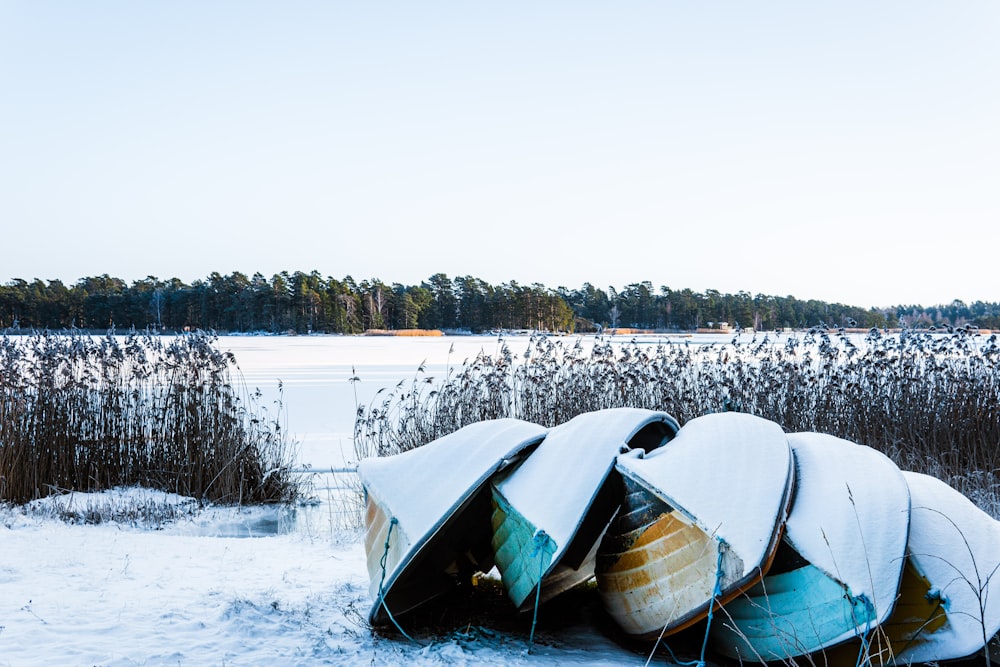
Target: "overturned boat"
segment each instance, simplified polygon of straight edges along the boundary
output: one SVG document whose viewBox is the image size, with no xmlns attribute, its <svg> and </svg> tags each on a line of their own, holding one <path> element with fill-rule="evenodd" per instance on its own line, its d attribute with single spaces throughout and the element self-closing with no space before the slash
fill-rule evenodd
<svg viewBox="0 0 1000 667">
<path fill-rule="evenodd" d="M 895 463 L 876 450 L 823 433 L 800 433 L 788 435 L 796 463 L 796 490 L 780 547 L 772 565 L 763 580 L 727 604 L 710 629 L 710 644 L 717 653 L 746 662 L 785 661 L 859 639 L 862 646 L 852 646 L 838 662 L 854 665 L 867 646 L 866 637 L 888 618 L 894 607 L 902 573 L 909 525 L 910 499 L 907 483 Z"/>
<path fill-rule="evenodd" d="M 906 563 L 898 601 L 893 613 L 880 629 L 890 646 L 872 664 L 905 664 L 955 660 L 971 656 L 984 648 L 986 643 L 1000 630 L 1000 523 L 973 504 L 968 498 L 939 479 L 918 473 L 904 472 L 912 502 Z"/>
<path fill-rule="evenodd" d="M 544 439 L 547 428 L 514 418 L 477 422 L 416 449 L 388 457 L 364 459 L 357 468 L 366 496 L 366 550 L 372 605 L 368 621 L 376 626 L 388 624 L 395 617 L 453 589 L 457 582 L 479 571 L 487 572 L 493 567 L 491 543 L 489 481 L 500 471 L 517 462 Z"/>
<path fill-rule="evenodd" d="M 738 412 L 705 415 L 689 421 L 669 443 L 645 456 L 623 454 L 616 465 L 625 485 L 622 507 L 606 532 L 598 551 L 596 574 L 599 593 L 606 611 L 629 636 L 650 640 L 682 629 L 705 617 L 713 609 L 759 581 L 774 556 L 791 500 L 794 477 L 793 457 L 784 432 L 776 423 Z"/>
<path fill-rule="evenodd" d="M 499 476 L 492 485 L 493 508 L 492 521 L 494 558 L 508 596 L 519 609 L 528 609 L 593 577 L 595 552 L 600 539 L 621 501 L 621 486 L 613 472 L 617 458 L 622 452 L 654 450 L 673 438 L 679 428 L 677 421 L 665 412 L 633 408 L 613 408 L 582 414 L 550 430 L 541 444 L 518 466 Z"/>
</svg>

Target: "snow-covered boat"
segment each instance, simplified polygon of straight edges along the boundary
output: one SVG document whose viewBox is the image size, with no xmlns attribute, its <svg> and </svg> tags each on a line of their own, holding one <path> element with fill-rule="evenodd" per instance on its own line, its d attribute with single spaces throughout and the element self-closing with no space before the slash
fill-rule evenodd
<svg viewBox="0 0 1000 667">
<path fill-rule="evenodd" d="M 915 472 L 903 472 L 911 494 L 910 527 L 906 562 L 899 600 L 893 613 L 881 628 L 891 650 L 881 656 L 881 664 L 904 664 L 933 662 L 964 658 L 984 649 L 984 644 L 1000 630 L 1000 523 L 974 505 L 968 498 L 939 479 Z"/>
<path fill-rule="evenodd" d="M 792 496 L 794 476 L 793 457 L 783 430 L 773 422 L 742 413 L 724 413 L 701 416 L 685 424 L 674 439 L 646 456 L 620 455 L 616 467 L 622 476 L 626 487 L 622 508 L 607 530 L 597 554 L 597 585 L 606 611 L 628 635 L 647 640 L 678 631 L 706 616 L 709 611 L 759 581 L 775 553 Z"/>
<path fill-rule="evenodd" d="M 496 562 L 507 594 L 519 609 L 532 608 L 537 598 L 544 601 L 593 577 L 595 552 L 601 536 L 621 502 L 621 486 L 612 474 L 618 454 L 634 450 L 651 451 L 670 440 L 680 427 L 668 413 L 634 408 L 616 408 L 584 413 L 550 430 L 541 444 L 517 467 L 497 478 L 493 485 L 492 543 Z"/>
<path fill-rule="evenodd" d="M 909 522 L 910 500 L 907 483 L 895 463 L 876 450 L 823 433 L 800 433 L 788 435 L 796 463 L 796 486 L 793 503 L 774 563 L 762 581 L 725 605 L 710 628 L 710 641 L 714 651 L 743 662 L 783 661 L 824 650 L 855 638 L 862 639 L 889 617 L 895 602 L 903 567 Z M 846 663 L 854 665 L 860 648 L 854 647 Z"/>
<path fill-rule="evenodd" d="M 460 577 L 492 569 L 490 480 L 500 471 L 516 462 L 544 439 L 547 428 L 514 418 L 476 422 L 416 449 L 389 457 L 365 459 L 359 463 L 358 473 L 366 494 L 366 549 L 372 606 L 368 620 L 374 625 L 385 625 L 396 617 L 452 589 Z"/>
</svg>

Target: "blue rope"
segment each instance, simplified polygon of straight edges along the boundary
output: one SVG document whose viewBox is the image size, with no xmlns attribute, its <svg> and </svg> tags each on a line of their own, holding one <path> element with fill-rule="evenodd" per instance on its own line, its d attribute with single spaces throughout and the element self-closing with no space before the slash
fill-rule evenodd
<svg viewBox="0 0 1000 667">
<path fill-rule="evenodd" d="M 533 541 L 534 549 L 530 557 L 539 556 L 539 570 L 532 624 L 529 639 L 528 653 L 530 654 L 532 650 L 538 615 L 538 610 L 540 603 L 540 596 L 542 585 L 542 580 L 545 569 L 545 553 L 544 548 L 550 540 L 549 536 L 542 530 L 538 530 L 534 536 Z"/>
<path fill-rule="evenodd" d="M 725 549 L 728 545 L 724 540 L 718 539 L 719 546 L 715 584 L 706 619 L 706 628 L 699 659 L 690 661 L 679 661 L 667 643 L 662 643 L 670 655 L 673 663 L 681 667 L 706 667 L 706 662 L 705 658 L 716 600 L 722 595 L 722 581 L 724 576 L 723 561 Z"/>
<path fill-rule="evenodd" d="M 381 577 L 379 585 L 378 598 L 376 608 L 380 605 L 386 612 L 390 620 L 399 632 L 408 640 L 420 646 L 424 646 L 406 633 L 393 616 L 385 601 L 384 589 L 383 589 L 386 573 L 387 558 L 390 547 L 390 539 L 392 532 L 394 526 L 398 524 L 398 520 L 394 517 L 391 518 L 384 547 L 384 551 L 380 561 L 381 573 Z"/>
<path fill-rule="evenodd" d="M 705 667 L 705 656 L 708 643 L 710 630 L 714 614 L 714 609 L 716 601 L 722 594 L 722 580 L 724 576 L 723 563 L 723 559 L 726 548 L 728 546 L 724 540 L 719 539 L 719 547 L 717 563 L 716 580 L 711 601 L 708 612 L 705 634 L 697 667 Z"/>
</svg>

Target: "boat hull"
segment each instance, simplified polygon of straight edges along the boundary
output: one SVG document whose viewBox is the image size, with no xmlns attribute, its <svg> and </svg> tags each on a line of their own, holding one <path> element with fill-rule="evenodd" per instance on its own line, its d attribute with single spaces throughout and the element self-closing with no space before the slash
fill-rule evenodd
<svg viewBox="0 0 1000 667">
<path fill-rule="evenodd" d="M 807 564 L 786 572 L 770 575 L 743 595 L 729 602 L 709 633 L 712 648 L 725 656 L 746 661 L 777 661 L 818 651 L 834 642 L 839 642 L 846 628 L 863 628 L 862 633 L 875 627 L 874 607 L 864 598 L 853 595 L 844 586 L 814 566 Z"/>
<path fill-rule="evenodd" d="M 665 635 L 679 631 L 706 615 L 717 588 L 728 588 L 743 569 L 743 564 L 714 537 L 690 520 L 685 514 L 644 490 L 634 481 L 625 479 L 626 493 L 622 509 L 609 528 L 597 553 L 596 581 L 604 608 L 627 634 L 639 638 L 654 638 L 666 629 Z"/>
<path fill-rule="evenodd" d="M 912 602 L 902 605 L 887 624 L 886 632 L 893 647 L 895 663 L 911 663 L 962 659 L 983 650 L 984 638 L 994 637 L 1000 629 L 1000 598 L 995 587 L 1000 566 L 1000 523 L 974 505 L 971 500 L 939 479 L 908 471 L 904 475 L 909 486 L 913 503 L 911 515 L 907 559 L 912 568 L 905 597 Z"/>
<path fill-rule="evenodd" d="M 795 496 L 776 561 L 761 583 L 727 605 L 721 623 L 714 624 L 709 635 L 712 647 L 722 655 L 743 660 L 780 661 L 814 653 L 866 635 L 889 617 L 897 596 L 906 549 L 910 508 L 909 489 L 898 466 L 876 450 L 825 434 L 803 433 L 788 435 L 796 463 L 797 481 Z"/>
<path fill-rule="evenodd" d="M 790 506 L 794 476 L 791 452 L 783 431 L 774 423 L 748 415 L 727 413 L 702 416 L 687 423 L 673 440 L 644 458 L 620 456 L 616 467 L 623 481 L 624 497 L 621 510 L 610 525 L 598 552 L 597 583 L 606 610 L 625 633 L 639 640 L 652 640 L 684 630 L 761 580 L 780 544 L 783 523 Z"/>
<path fill-rule="evenodd" d="M 492 545 L 497 568 L 501 573 L 503 586 L 512 600 L 524 602 L 532 599 L 532 593 L 543 579 L 543 574 L 549 570 L 556 544 L 538 533 L 538 529 L 509 503 L 497 490 L 493 488 L 492 499 Z M 576 584 L 568 580 L 564 586 L 547 587 L 542 584 L 543 601 Z"/>
<path fill-rule="evenodd" d="M 936 633 L 944 628 L 948 620 L 943 598 L 920 571 L 912 558 L 908 556 L 900 586 L 898 599 L 895 608 L 889 618 L 880 628 L 881 634 L 889 644 L 890 652 L 877 660 L 873 659 L 871 664 L 888 664 L 893 656 L 904 655 L 907 650 L 918 648 L 921 644 L 929 641 Z"/>
<path fill-rule="evenodd" d="M 921 650 L 925 645 L 936 641 L 936 634 L 946 630 L 948 617 L 943 598 L 920 571 L 913 559 L 908 555 L 904 566 L 896 604 L 888 619 L 865 637 L 865 641 L 851 641 L 826 650 L 824 656 L 829 667 L 854 667 L 859 664 L 881 667 L 897 664 L 906 664 L 896 658 L 910 651 Z"/>
<path fill-rule="evenodd" d="M 372 606 L 368 617 L 373 626 L 381 626 L 472 579 L 476 573 L 492 570 L 490 482 L 495 475 L 518 462 L 543 440 L 546 428 L 518 420 L 507 419 L 475 423 L 421 447 L 392 457 L 364 460 L 358 468 L 366 493 L 366 557 Z"/>
<path fill-rule="evenodd" d="M 586 413 L 550 430 L 542 444 L 518 467 L 497 478 L 493 485 L 492 542 L 495 560 L 509 598 L 522 611 L 532 608 L 536 601 L 544 602 L 593 578 L 597 548 L 608 525 L 621 503 L 621 482 L 613 467 L 622 451 L 654 450 L 672 438 L 679 428 L 675 419 L 663 412 L 630 408 L 617 408 Z"/>
</svg>

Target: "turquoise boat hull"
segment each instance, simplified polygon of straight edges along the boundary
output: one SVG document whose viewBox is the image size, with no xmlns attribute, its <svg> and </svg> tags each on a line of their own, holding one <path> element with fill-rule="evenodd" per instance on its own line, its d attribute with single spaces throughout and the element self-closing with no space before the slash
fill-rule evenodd
<svg viewBox="0 0 1000 667">
<path fill-rule="evenodd" d="M 507 502 L 494 488 L 492 521 L 493 527 L 492 543 L 496 565 L 501 574 L 503 586 L 512 599 L 524 601 L 532 599 L 532 593 L 536 591 L 543 574 L 549 569 L 556 546 L 555 542 L 540 533 L 536 527 Z"/>
<path fill-rule="evenodd" d="M 846 632 L 856 631 L 860 636 L 875 628 L 877 621 L 874 607 L 865 597 L 853 595 L 846 587 L 811 564 L 801 561 L 792 569 L 770 574 L 743 595 L 729 602 L 711 627 L 710 640 L 713 648 L 728 657 L 751 662 L 785 660 L 789 657 L 817 652 L 834 642 Z M 784 543 L 781 551 L 791 550 Z"/>
<path fill-rule="evenodd" d="M 888 618 L 898 599 L 909 529 L 910 499 L 907 483 L 897 465 L 878 451 L 824 433 L 794 433 L 787 436 L 795 458 L 797 478 L 794 500 L 775 561 L 760 583 L 729 603 L 709 633 L 713 649 L 727 657 L 752 661 L 785 661 L 822 652 L 826 664 L 837 647 L 868 636 Z M 860 652 L 855 647 L 850 664 L 854 664 Z"/>
<path fill-rule="evenodd" d="M 632 408 L 614 408 L 582 414 L 550 430 L 542 442 L 524 462 L 497 477 L 492 484 L 492 546 L 496 565 L 509 598 L 518 609 L 525 611 L 593 578 L 598 545 L 622 501 L 622 483 L 613 468 L 622 452 L 652 451 L 669 441 L 680 428 L 675 419 L 664 412 Z"/>
</svg>

